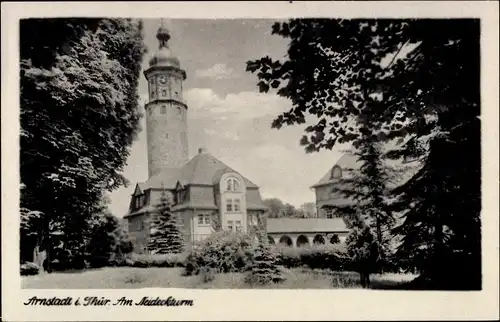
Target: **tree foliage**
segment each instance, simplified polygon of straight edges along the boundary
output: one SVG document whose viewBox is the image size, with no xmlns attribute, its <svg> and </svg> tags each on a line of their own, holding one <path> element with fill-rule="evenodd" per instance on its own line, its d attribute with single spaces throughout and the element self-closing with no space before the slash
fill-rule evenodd
<svg viewBox="0 0 500 322">
<path fill-rule="evenodd" d="M 393 191 L 392 211 L 402 213 L 402 224 L 392 232 L 403 239 L 397 256 L 409 258 L 409 262 L 434 283 L 434 287 L 449 287 L 454 283 L 465 288 L 480 288 L 481 278 L 480 180 L 481 176 L 480 158 L 479 19 L 416 19 L 394 20 L 292 19 L 274 24 L 272 32 L 289 40 L 288 55 L 284 60 L 276 60 L 266 57 L 247 62 L 247 70 L 257 74 L 260 91 L 276 90 L 277 94 L 291 100 L 292 108 L 276 117 L 272 126 L 278 129 L 284 125 L 309 123 L 300 142 L 308 152 L 334 148 L 340 143 L 349 143 L 358 149 L 366 135 L 373 135 L 381 144 L 396 138 L 398 146 L 385 156 L 392 158 L 414 158 L 421 162 L 421 169 L 408 181 Z M 460 276 L 471 276 L 467 281 L 456 283 Z"/>
<path fill-rule="evenodd" d="M 121 174 L 129 153 L 129 149 L 139 129 L 140 110 L 137 91 L 142 59 L 145 49 L 142 38 L 142 23 L 129 19 L 52 19 L 22 19 L 20 26 L 20 66 L 21 105 L 20 114 L 21 129 L 20 142 L 20 171 L 23 188 L 21 192 L 21 207 L 44 213 L 43 231 L 49 241 L 49 222 L 54 221 L 64 223 L 66 230 L 73 226 L 71 233 L 82 242 L 78 229 L 89 215 L 97 210 L 100 198 L 105 190 L 112 190 L 128 182 Z"/>
<path fill-rule="evenodd" d="M 376 235 L 377 244 L 379 248 L 378 252 L 381 270 L 384 266 L 383 263 L 393 250 L 392 245 L 392 235 L 390 230 L 394 228 L 395 220 L 392 212 L 387 202 L 390 192 L 389 183 L 391 180 L 392 174 L 388 165 L 384 162 L 382 148 L 380 144 L 373 135 L 365 135 L 360 138 L 359 148 L 353 153 L 360 164 L 360 168 L 355 171 L 351 171 L 351 175 L 340 179 L 331 191 L 339 195 L 353 201 L 340 206 L 331 206 L 339 215 L 347 220 L 351 226 L 358 227 L 361 221 L 365 225 L 371 228 Z"/>
<path fill-rule="evenodd" d="M 154 213 L 151 214 L 150 233 L 147 248 L 153 254 L 181 253 L 184 249 L 184 237 L 180 230 L 175 216 L 171 212 L 170 201 L 166 193 L 162 191 L 161 197 Z"/>
<path fill-rule="evenodd" d="M 305 203 L 297 208 L 289 203 L 285 203 L 281 200 L 277 198 L 268 198 L 263 201 L 268 208 L 268 218 L 311 218 L 315 216 L 315 203 Z"/>
<path fill-rule="evenodd" d="M 285 281 L 282 271 L 275 253 L 272 252 L 268 245 L 263 244 L 259 244 L 256 249 L 255 253 L 250 269 L 250 271 L 246 277 L 246 282 L 252 285 L 263 285 L 271 283 L 280 283 Z"/>
<path fill-rule="evenodd" d="M 357 227 L 352 229 L 346 240 L 347 250 L 350 260 L 350 264 L 352 269 L 360 273 L 362 287 L 370 287 L 370 282 L 369 275 L 378 271 L 379 267 L 379 249 L 380 249 L 375 236 L 369 226 L 365 226 L 363 227 Z"/>
</svg>

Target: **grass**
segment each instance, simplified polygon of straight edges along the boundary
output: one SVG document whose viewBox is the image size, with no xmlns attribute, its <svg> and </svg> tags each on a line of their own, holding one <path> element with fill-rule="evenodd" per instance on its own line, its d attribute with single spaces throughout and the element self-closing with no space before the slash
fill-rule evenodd
<svg viewBox="0 0 500 322">
<path fill-rule="evenodd" d="M 202 276 L 182 276 L 183 268 L 160 268 L 108 267 L 106 268 L 75 272 L 56 273 L 22 277 L 22 287 L 30 289 L 108 289 L 153 288 L 188 288 L 211 289 L 242 289 L 255 288 L 244 283 L 244 274 L 217 274 L 213 280 L 204 284 Z M 352 272 L 338 272 L 326 270 L 313 270 L 302 268 L 284 270 L 286 281 L 281 284 L 254 287 L 268 289 L 327 289 L 360 288 L 359 274 Z M 372 288 L 381 289 L 397 288 L 402 283 L 414 279 L 414 275 L 394 274 L 385 274 L 383 275 L 372 275 Z"/>
</svg>

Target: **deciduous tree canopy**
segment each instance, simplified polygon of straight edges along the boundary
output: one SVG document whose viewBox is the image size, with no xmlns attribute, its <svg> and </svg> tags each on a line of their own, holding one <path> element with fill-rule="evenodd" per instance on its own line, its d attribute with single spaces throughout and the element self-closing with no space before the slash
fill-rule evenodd
<svg viewBox="0 0 500 322">
<path fill-rule="evenodd" d="M 300 143 L 309 152 L 333 148 L 340 143 L 350 143 L 357 149 L 367 136 L 374 135 L 380 143 L 398 138 L 398 147 L 386 155 L 392 158 L 402 157 L 419 159 L 423 166 L 413 178 L 393 192 L 396 199 L 392 210 L 404 214 L 404 223 L 392 232 L 403 237 L 399 257 L 409 256 L 421 273 L 435 282 L 433 287 L 449 287 L 460 274 L 470 275 L 466 288 L 480 288 L 481 273 L 480 220 L 480 114 L 479 19 L 405 20 L 368 19 L 358 20 L 328 19 L 292 19 L 286 22 L 275 23 L 272 32 L 290 40 L 288 54 L 284 60 L 276 60 L 266 57 L 247 62 L 247 70 L 257 74 L 259 91 L 277 90 L 277 94 L 292 100 L 292 109 L 276 117 L 272 126 L 278 129 L 284 125 L 308 123 Z"/>
<path fill-rule="evenodd" d="M 21 101 L 20 118 L 21 122 L 20 153 L 21 182 L 23 186 L 21 193 L 21 204 L 24 208 L 39 211 L 46 217 L 43 231 L 47 234 L 49 221 L 59 218 L 71 219 L 72 225 L 77 227 L 95 210 L 104 191 L 114 189 L 128 182 L 120 173 L 125 165 L 131 145 L 139 129 L 140 110 L 137 91 L 142 59 L 145 49 L 142 38 L 142 23 L 129 19 L 62 19 L 34 19 L 22 20 L 20 25 Z"/>
</svg>

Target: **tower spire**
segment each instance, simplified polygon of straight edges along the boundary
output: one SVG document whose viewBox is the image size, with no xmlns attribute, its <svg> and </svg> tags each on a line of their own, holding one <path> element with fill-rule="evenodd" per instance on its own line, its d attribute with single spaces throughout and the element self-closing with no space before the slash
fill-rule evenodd
<svg viewBox="0 0 500 322">
<path fill-rule="evenodd" d="M 161 18 L 160 26 L 157 32 L 157 34 L 156 36 L 159 41 L 159 47 L 160 49 L 164 47 L 167 48 L 168 48 L 168 41 L 170 38 L 170 34 L 167 28 L 165 27 L 163 18 Z"/>
</svg>

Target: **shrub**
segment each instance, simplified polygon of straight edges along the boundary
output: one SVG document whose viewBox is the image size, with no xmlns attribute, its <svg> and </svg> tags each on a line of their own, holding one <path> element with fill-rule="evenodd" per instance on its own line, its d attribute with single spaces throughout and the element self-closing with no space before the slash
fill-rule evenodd
<svg viewBox="0 0 500 322">
<path fill-rule="evenodd" d="M 127 259 L 125 261 L 125 266 L 140 267 L 140 268 L 155 267 L 184 267 L 186 262 L 187 254 L 185 253 L 181 253 L 177 254 L 129 254 Z"/>
<path fill-rule="evenodd" d="M 26 262 L 21 264 L 20 269 L 21 276 L 37 275 L 39 272 L 39 267 L 34 263 L 30 262 Z"/>
<path fill-rule="evenodd" d="M 326 245 L 324 246 L 318 246 L 302 248 L 278 247 L 280 246 L 273 247 L 273 251 L 277 254 L 279 264 L 283 265 L 284 267 L 291 268 L 306 266 L 312 269 L 327 269 L 339 271 L 344 270 L 347 263 L 347 257 L 341 246 Z"/>
<path fill-rule="evenodd" d="M 250 269 L 251 262 L 253 257 L 253 251 L 255 240 L 245 234 L 222 231 L 213 234 L 198 244 L 187 258 L 186 263 L 185 275 L 196 275 L 200 273 L 200 269 L 204 267 L 211 268 L 217 273 L 242 272 Z"/>
<path fill-rule="evenodd" d="M 279 283 L 284 281 L 285 279 L 278 264 L 277 256 L 267 247 L 263 245 L 259 245 L 255 251 L 255 255 L 251 269 L 245 280 L 245 282 L 251 285 L 258 284 L 263 285 L 271 283 Z"/>
<path fill-rule="evenodd" d="M 215 280 L 216 271 L 214 268 L 208 267 L 202 267 L 200 271 L 202 277 L 203 283 L 207 283 L 212 281 Z"/>
</svg>

